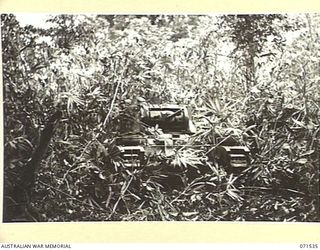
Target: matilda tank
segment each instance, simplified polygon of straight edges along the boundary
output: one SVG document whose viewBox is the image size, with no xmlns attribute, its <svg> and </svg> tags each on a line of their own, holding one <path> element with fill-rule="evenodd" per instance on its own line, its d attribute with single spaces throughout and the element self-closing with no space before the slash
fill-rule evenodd
<svg viewBox="0 0 320 250">
<path fill-rule="evenodd" d="M 184 147 L 202 148 L 206 147 L 208 161 L 214 162 L 222 166 L 229 172 L 238 173 L 247 168 L 249 163 L 249 149 L 245 146 L 241 145 L 234 139 L 230 137 L 226 138 L 216 138 L 214 143 L 208 144 L 198 142 L 190 144 L 190 142 L 197 131 L 196 127 L 191 118 L 191 113 L 186 106 L 175 105 L 171 104 L 157 105 L 146 104 L 141 106 L 139 111 L 135 115 L 136 119 L 135 123 L 136 131 L 120 135 L 114 140 L 111 152 L 114 159 L 120 160 L 122 164 L 125 168 L 139 168 L 146 165 L 148 161 L 152 156 L 161 154 L 166 157 L 174 156 L 177 149 Z"/>
</svg>

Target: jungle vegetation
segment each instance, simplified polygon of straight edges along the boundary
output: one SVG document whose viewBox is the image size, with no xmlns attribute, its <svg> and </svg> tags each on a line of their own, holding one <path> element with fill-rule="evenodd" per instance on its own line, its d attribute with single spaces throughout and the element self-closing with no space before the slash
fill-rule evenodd
<svg viewBox="0 0 320 250">
<path fill-rule="evenodd" d="M 46 28 L 20 24 L 14 14 L 2 14 L 1 19 L 3 100 L 4 118 L 4 220 L 15 222 L 24 219 L 28 221 L 90 221 L 131 220 L 152 221 L 156 220 L 175 221 L 319 221 L 320 65 L 320 16 L 316 14 L 278 15 L 112 15 L 49 15 Z M 183 147 L 177 150 L 175 157 L 154 159 L 141 169 L 129 170 L 112 161 L 109 148 L 113 139 L 120 134 L 124 118 L 133 114 L 139 100 L 154 104 L 174 103 L 188 106 L 193 111 L 199 110 L 203 113 L 192 112 L 197 130 L 195 141 L 211 142 L 214 136 L 235 136 L 241 144 L 249 147 L 251 151 L 249 168 L 239 175 L 229 174 L 222 167 L 207 160 L 207 152 L 193 147 Z M 178 168 L 183 170 L 207 168 L 206 172 L 183 179 L 184 185 L 166 188 L 155 176 L 167 176 L 166 168 Z M 29 194 L 20 200 L 15 199 L 13 190 L 24 182 L 31 170 L 33 174 Z M 30 169 L 30 162 L 38 152 L 37 168 Z M 44 150 L 36 150 L 43 138 L 48 142 Z M 13 206 L 20 207 L 20 214 L 11 212 Z M 53 126 L 44 137 L 48 122 Z"/>
</svg>

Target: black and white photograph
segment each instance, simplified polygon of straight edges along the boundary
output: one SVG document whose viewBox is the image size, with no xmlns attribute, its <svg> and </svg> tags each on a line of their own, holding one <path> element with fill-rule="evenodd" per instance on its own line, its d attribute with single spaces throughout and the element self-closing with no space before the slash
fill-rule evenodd
<svg viewBox="0 0 320 250">
<path fill-rule="evenodd" d="M 291 14 L 151 14 L 63 14 L 1 13 L 1 44 L 3 95 L 3 151 L 4 155 L 3 174 L 3 223 L 34 222 L 186 221 L 289 222 L 319 222 L 320 98 L 320 14 L 313 13 Z"/>
</svg>

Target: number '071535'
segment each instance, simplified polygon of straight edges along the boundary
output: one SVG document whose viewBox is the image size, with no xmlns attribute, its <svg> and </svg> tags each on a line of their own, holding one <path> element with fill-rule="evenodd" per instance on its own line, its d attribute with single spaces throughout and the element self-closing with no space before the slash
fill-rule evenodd
<svg viewBox="0 0 320 250">
<path fill-rule="evenodd" d="M 304 244 L 300 244 L 299 247 L 302 249 L 318 249 L 319 247 L 319 245 L 317 244 L 308 244 L 302 243 Z"/>
</svg>

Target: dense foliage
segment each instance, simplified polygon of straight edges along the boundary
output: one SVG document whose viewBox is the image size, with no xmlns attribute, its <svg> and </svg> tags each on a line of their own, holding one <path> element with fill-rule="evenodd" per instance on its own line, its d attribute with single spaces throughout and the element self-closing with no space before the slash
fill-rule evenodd
<svg viewBox="0 0 320 250">
<path fill-rule="evenodd" d="M 49 18 L 47 29 L 30 26 L 21 26 L 14 15 L 1 15 L 4 103 L 4 163 L 5 190 L 9 190 L 28 161 L 39 142 L 39 136 L 48 116 L 58 109 L 64 114 L 37 175 L 31 205 L 43 221 L 121 220 L 239 220 L 288 221 L 319 221 L 319 212 L 320 64 L 320 15 L 288 15 L 167 16 L 159 15 L 103 16 L 59 15 Z M 194 143 L 212 143 L 214 136 L 233 136 L 251 149 L 251 163 L 249 168 L 239 175 L 228 174 L 222 167 L 207 160 L 207 151 L 196 147 L 181 147 L 173 157 L 156 157 L 141 169 L 128 170 L 110 158 L 109 147 L 113 139 L 122 132 L 123 122 L 135 112 L 136 104 L 142 100 L 149 103 L 175 103 L 188 105 L 194 112 L 194 120 L 198 130 L 193 139 Z M 9 203 L 10 195 L 7 191 L 4 203 Z M 175 168 L 177 175 L 167 174 Z"/>
</svg>

